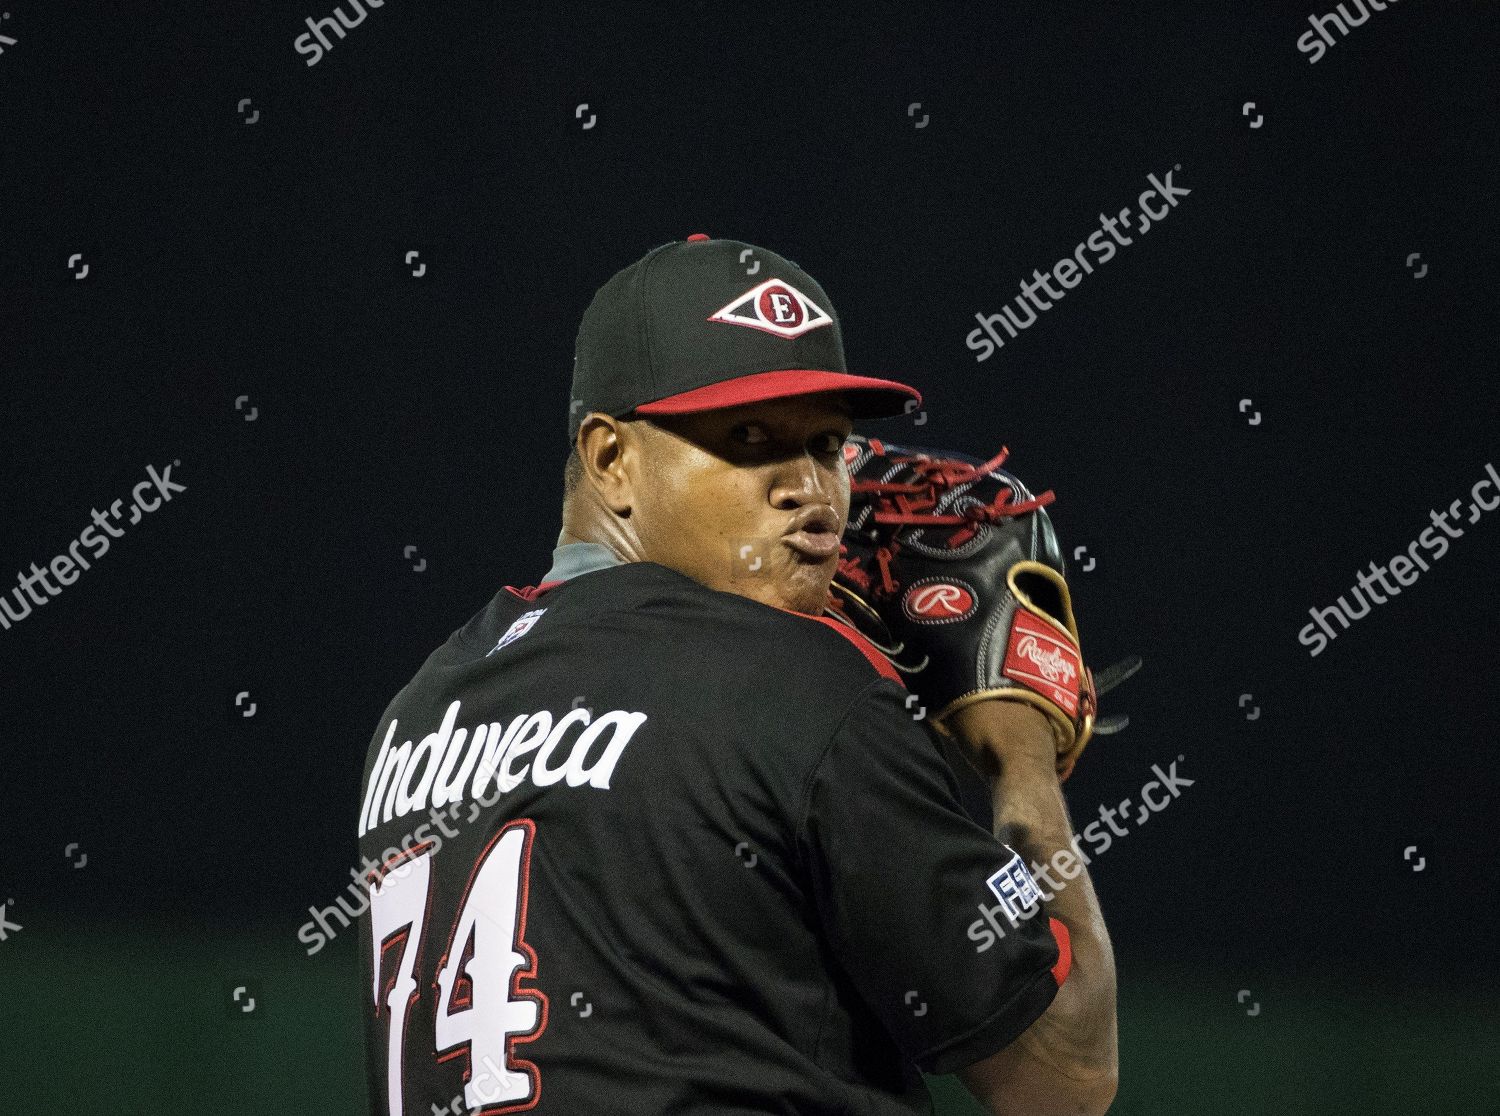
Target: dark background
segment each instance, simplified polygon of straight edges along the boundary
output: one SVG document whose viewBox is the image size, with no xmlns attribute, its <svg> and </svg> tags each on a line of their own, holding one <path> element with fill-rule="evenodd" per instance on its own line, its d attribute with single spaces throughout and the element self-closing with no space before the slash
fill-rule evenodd
<svg viewBox="0 0 1500 1116">
<path fill-rule="evenodd" d="M 379 712 L 429 652 L 505 584 L 532 585 L 547 568 L 558 529 L 573 334 L 595 288 L 653 246 L 699 231 L 767 246 L 799 262 L 835 299 L 851 369 L 906 380 L 924 391 L 927 420 L 869 423 L 865 432 L 988 456 L 1007 443 L 1018 475 L 1058 492 L 1054 524 L 1097 563 L 1072 577 L 1085 650 L 1096 666 L 1135 651 L 1147 669 L 1105 702 L 1132 725 L 1091 745 L 1066 791 L 1079 829 L 1175 758 L 1194 786 L 1094 862 L 1120 968 L 1123 1082 L 1114 1112 L 1497 1111 L 1493 707 L 1500 513 L 1478 520 L 1418 581 L 1311 658 L 1296 632 L 1373 561 L 1388 562 L 1496 463 L 1497 12 L 1492 5 L 1391 3 L 1310 65 L 1295 41 L 1331 5 L 1003 5 L 984 12 L 668 4 L 569 9 L 386 1 L 311 68 L 292 43 L 332 2 L 124 7 L 9 0 L 0 63 L 1 571 L 46 564 L 156 465 L 188 490 L 129 529 L 78 581 L 0 636 L 0 806 L 8 828 L 0 886 L 14 929 L 0 946 L 0 1012 L 11 1098 L 66 1103 L 72 1112 L 357 1111 L 363 1102 L 356 962 L 348 940 L 308 959 L 295 930 L 349 882 L 361 764 Z M 992 313 L 1175 164 L 1189 197 L 984 363 L 964 346 L 976 312 Z M 229 988 L 259 988 L 258 1012 L 229 1010 Z M 933 1081 L 942 1111 L 964 1111 L 948 1081 Z"/>
</svg>

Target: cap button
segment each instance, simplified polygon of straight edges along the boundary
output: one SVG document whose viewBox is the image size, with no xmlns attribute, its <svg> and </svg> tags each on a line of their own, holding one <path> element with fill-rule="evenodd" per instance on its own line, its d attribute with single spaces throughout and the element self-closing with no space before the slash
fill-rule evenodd
<svg viewBox="0 0 1500 1116">
<path fill-rule="evenodd" d="M 711 239 L 708 234 L 700 233 L 695 233 L 690 235 L 685 239 L 689 242 L 704 241 Z"/>
</svg>

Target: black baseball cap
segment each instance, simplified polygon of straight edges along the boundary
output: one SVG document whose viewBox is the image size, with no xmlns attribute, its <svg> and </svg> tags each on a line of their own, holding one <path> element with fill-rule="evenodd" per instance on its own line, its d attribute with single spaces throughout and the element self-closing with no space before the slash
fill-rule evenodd
<svg viewBox="0 0 1500 1116">
<path fill-rule="evenodd" d="M 569 442 L 574 445 L 583 419 L 594 410 L 615 416 L 691 413 L 777 398 L 834 390 L 846 392 L 854 418 L 885 417 L 909 412 L 921 403 L 921 393 L 901 382 L 847 373 L 839 322 L 824 288 L 795 264 L 776 253 L 744 242 L 697 233 L 659 246 L 613 276 L 597 292 L 583 316 L 577 336 L 569 418 Z"/>
</svg>

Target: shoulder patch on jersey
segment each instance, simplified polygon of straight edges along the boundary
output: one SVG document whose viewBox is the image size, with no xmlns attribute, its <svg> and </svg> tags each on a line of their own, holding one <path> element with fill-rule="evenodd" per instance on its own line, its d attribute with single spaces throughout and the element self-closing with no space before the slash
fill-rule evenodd
<svg viewBox="0 0 1500 1116">
<path fill-rule="evenodd" d="M 486 653 L 487 657 L 527 633 L 544 613 L 547 608 L 541 608 L 524 613 L 512 623 L 493 648 Z"/>
</svg>

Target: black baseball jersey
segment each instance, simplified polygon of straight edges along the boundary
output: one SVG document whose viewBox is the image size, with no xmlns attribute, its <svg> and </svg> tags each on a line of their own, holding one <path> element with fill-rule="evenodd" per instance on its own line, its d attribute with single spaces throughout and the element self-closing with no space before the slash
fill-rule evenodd
<svg viewBox="0 0 1500 1116">
<path fill-rule="evenodd" d="M 842 624 L 719 592 L 656 562 L 614 563 L 563 580 L 500 593 L 431 655 L 384 712 L 366 761 L 359 827 L 369 906 L 360 921 L 370 1094 L 375 1113 L 709 1114 L 872 1114 L 931 1111 L 919 1072 L 947 1073 L 1003 1049 L 1050 1005 L 1069 963 L 1065 928 L 1047 916 L 1023 860 L 963 810 L 955 777 L 888 662 Z"/>
</svg>

